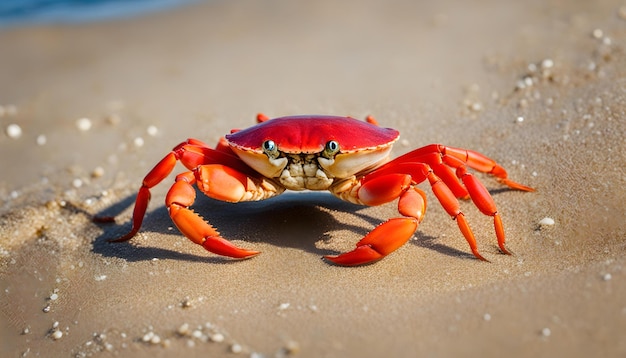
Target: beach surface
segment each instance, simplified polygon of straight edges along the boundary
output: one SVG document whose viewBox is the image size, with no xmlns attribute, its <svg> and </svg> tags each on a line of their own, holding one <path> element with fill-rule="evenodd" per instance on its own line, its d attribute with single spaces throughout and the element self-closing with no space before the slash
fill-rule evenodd
<svg viewBox="0 0 626 358">
<path fill-rule="evenodd" d="M 626 4 L 619 1 L 472 1 L 413 2 L 400 0 L 337 2 L 242 1 L 202 3 L 132 19 L 72 25 L 42 25 L 0 31 L 0 169 L 0 356 L 62 356 L 391 357 L 502 357 L 626 357 L 626 141 Z M 495 198 L 513 256 L 499 253 L 491 218 L 480 213 L 469 200 L 460 203 L 488 263 L 475 259 L 456 224 L 440 206 L 426 182 L 419 186 L 428 194 L 428 210 L 413 239 L 376 264 L 349 268 L 329 264 L 320 257 L 351 250 L 361 237 L 385 219 L 398 216 L 396 202 L 376 207 L 355 206 L 320 192 L 289 193 L 261 202 L 230 204 L 199 196 L 193 208 L 236 244 L 263 253 L 249 260 L 222 259 L 187 240 L 171 223 L 163 201 L 174 175 L 152 190 L 152 199 L 140 233 L 127 243 L 107 242 L 129 231 L 133 202 L 144 175 L 177 144 L 191 136 L 213 144 L 232 129 L 250 127 L 259 111 L 271 117 L 301 114 L 331 114 L 363 118 L 373 114 L 382 126 L 397 128 L 402 136 L 393 149 L 394 157 L 432 142 L 481 151 L 505 167 L 511 179 L 537 189 L 532 193 L 506 189 L 489 175 L 475 173 Z M 95 215 L 116 215 L 116 224 L 93 223 Z"/>
</svg>

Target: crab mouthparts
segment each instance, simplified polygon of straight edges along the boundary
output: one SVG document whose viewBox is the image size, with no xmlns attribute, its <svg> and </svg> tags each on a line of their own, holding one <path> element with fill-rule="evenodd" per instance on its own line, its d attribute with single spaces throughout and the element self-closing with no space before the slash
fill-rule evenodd
<svg viewBox="0 0 626 358">
<path fill-rule="evenodd" d="M 285 153 L 284 157 L 269 160 L 276 165 L 283 165 L 283 168 L 278 179 L 285 188 L 291 190 L 326 190 L 333 184 L 333 177 L 329 177 L 328 173 L 323 169 L 323 165 L 331 165 L 334 160 L 322 157 L 316 154 L 291 154 Z"/>
</svg>

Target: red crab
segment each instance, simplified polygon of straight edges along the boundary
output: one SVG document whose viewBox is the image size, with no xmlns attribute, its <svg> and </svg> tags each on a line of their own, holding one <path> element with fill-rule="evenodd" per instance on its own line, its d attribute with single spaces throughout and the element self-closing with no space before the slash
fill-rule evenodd
<svg viewBox="0 0 626 358">
<path fill-rule="evenodd" d="M 179 144 L 146 175 L 136 198 L 131 231 L 113 242 L 127 241 L 139 231 L 150 199 L 150 189 L 167 177 L 179 161 L 190 170 L 177 175 L 165 199 L 170 217 L 181 232 L 193 242 L 216 254 L 236 258 L 250 258 L 260 252 L 239 248 L 219 235 L 217 230 L 189 208 L 194 202 L 196 193 L 194 186 L 211 198 L 229 202 L 256 201 L 276 196 L 286 190 L 328 190 L 339 198 L 356 204 L 374 206 L 398 199 L 398 210 L 402 217 L 392 218 L 379 225 L 358 242 L 355 250 L 335 256 L 324 256 L 328 260 L 340 265 L 352 266 L 370 263 L 381 259 L 401 246 L 410 239 L 423 219 L 426 208 L 426 194 L 416 186 L 427 179 L 434 194 L 447 213 L 455 220 L 476 258 L 487 261 L 478 251 L 475 239 L 456 198 L 470 198 L 483 214 L 493 217 L 498 246 L 503 253 L 510 254 L 505 245 L 505 236 L 501 219 L 491 195 L 480 181 L 468 171 L 468 167 L 494 176 L 502 183 L 513 189 L 528 191 L 535 190 L 506 178 L 507 172 L 493 160 L 475 151 L 433 144 L 412 151 L 392 160 L 388 159 L 393 145 L 400 133 L 394 129 L 380 127 L 371 116 L 365 122 L 347 117 L 314 115 L 292 116 L 270 119 L 260 113 L 257 117 L 258 124 L 244 130 L 234 130 L 219 141 L 215 149 L 196 139 L 190 139 Z"/>
</svg>

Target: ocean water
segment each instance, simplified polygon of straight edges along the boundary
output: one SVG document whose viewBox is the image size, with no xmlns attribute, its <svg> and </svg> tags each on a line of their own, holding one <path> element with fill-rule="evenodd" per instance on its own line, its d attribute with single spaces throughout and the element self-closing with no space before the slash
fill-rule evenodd
<svg viewBox="0 0 626 358">
<path fill-rule="evenodd" d="M 136 16 L 147 13 L 166 10 L 201 0 L 0 0 L 0 28 L 23 26 L 38 24 L 78 23 L 98 21 Z"/>
</svg>

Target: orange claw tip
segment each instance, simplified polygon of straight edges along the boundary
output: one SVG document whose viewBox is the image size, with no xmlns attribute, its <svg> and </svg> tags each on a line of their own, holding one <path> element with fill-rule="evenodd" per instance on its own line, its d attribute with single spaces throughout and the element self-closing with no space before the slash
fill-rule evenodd
<svg viewBox="0 0 626 358">
<path fill-rule="evenodd" d="M 244 259 L 248 259 L 256 256 L 260 254 L 261 253 L 260 251 L 248 250 L 242 249 L 242 252 L 245 252 L 245 256 L 239 257 L 237 258 Z"/>
<path fill-rule="evenodd" d="M 256 256 L 260 254 L 261 253 L 260 251 L 250 250 L 239 248 L 236 249 L 238 250 L 226 252 L 219 252 L 216 254 L 223 256 L 227 256 L 236 259 L 248 259 Z"/>
<path fill-rule="evenodd" d="M 357 266 L 372 263 L 381 259 L 385 256 L 381 254 L 368 245 L 358 246 L 358 247 L 352 251 L 335 256 L 329 255 L 324 256 L 324 260 L 325 259 L 334 263 L 335 264 L 343 266 Z"/>
<path fill-rule="evenodd" d="M 234 258 L 241 259 L 250 258 L 259 254 L 261 252 L 257 251 L 244 249 L 236 246 L 230 242 L 218 236 L 208 237 L 201 245 L 207 250 L 211 252 L 222 256 L 226 256 Z"/>
<path fill-rule="evenodd" d="M 254 257 L 260 254 L 262 252 L 258 251 L 257 251 L 241 249 L 241 251 L 236 254 L 227 254 L 229 255 L 223 254 L 217 254 L 225 257 L 229 257 L 230 259 L 239 260 L 246 260 Z"/>
</svg>

